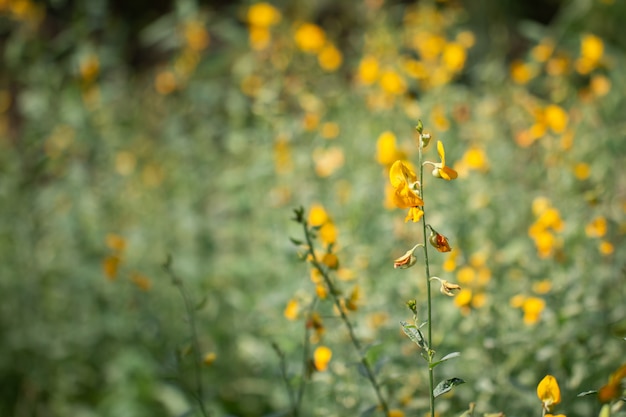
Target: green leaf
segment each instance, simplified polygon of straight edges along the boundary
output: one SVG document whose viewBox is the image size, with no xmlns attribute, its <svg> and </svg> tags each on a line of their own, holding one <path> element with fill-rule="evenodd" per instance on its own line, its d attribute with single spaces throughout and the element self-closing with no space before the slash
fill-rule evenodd
<svg viewBox="0 0 626 417">
<path fill-rule="evenodd" d="M 409 339 L 415 343 L 421 348 L 428 351 L 428 345 L 422 333 L 415 325 L 411 325 L 404 321 L 400 322 L 404 332 L 409 338 Z"/>
<path fill-rule="evenodd" d="M 301 240 L 290 237 L 289 239 L 294 245 L 299 246 L 303 244 L 303 240 L 302 242 Z"/>
<path fill-rule="evenodd" d="M 448 354 L 438 361 L 434 362 L 430 364 L 430 369 L 432 369 L 434 368 L 443 362 L 447 361 L 447 360 L 455 358 L 460 356 L 461 355 L 460 352 L 453 352 L 449 354 Z"/>
<path fill-rule="evenodd" d="M 433 396 L 436 398 L 448 392 L 455 386 L 461 385 L 466 382 L 459 378 L 455 377 L 442 381 L 434 388 L 433 392 Z"/>
<path fill-rule="evenodd" d="M 582 392 L 577 395 L 577 397 L 582 397 L 590 395 L 595 394 L 599 391 L 596 390 L 592 390 L 588 391 Z"/>
</svg>

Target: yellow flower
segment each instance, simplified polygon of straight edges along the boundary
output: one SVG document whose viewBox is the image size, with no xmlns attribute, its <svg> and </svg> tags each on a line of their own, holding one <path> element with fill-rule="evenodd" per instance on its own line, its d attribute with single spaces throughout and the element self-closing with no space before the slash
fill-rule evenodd
<svg viewBox="0 0 626 417">
<path fill-rule="evenodd" d="M 185 40 L 188 46 L 194 51 L 202 51 L 209 45 L 210 41 L 210 36 L 203 24 L 199 21 L 191 20 L 186 23 L 184 29 L 184 34 Z"/>
<path fill-rule="evenodd" d="M 372 56 L 365 56 L 359 64 L 358 73 L 358 77 L 361 82 L 366 85 L 370 85 L 374 83 L 378 78 L 379 71 L 379 67 L 378 60 Z"/>
<path fill-rule="evenodd" d="M 389 131 L 385 131 L 378 137 L 376 147 L 377 145 L 377 160 L 380 164 L 388 166 L 398 159 L 403 159 L 405 155 L 400 151 L 398 149 L 396 145 L 396 137 L 393 133 Z"/>
<path fill-rule="evenodd" d="M 215 352 L 209 352 L 207 353 L 206 353 L 203 359 L 203 363 L 207 366 L 209 366 L 213 364 L 213 363 L 217 358 L 217 356 Z"/>
<path fill-rule="evenodd" d="M 420 208 L 425 204 L 418 194 L 419 183 L 413 170 L 406 164 L 402 161 L 398 159 L 391 167 L 389 173 L 391 185 L 394 189 L 393 200 L 397 207 L 402 208 L 410 208 L 405 221 L 410 219 L 414 222 L 418 222 L 424 213 Z"/>
<path fill-rule="evenodd" d="M 540 318 L 542 312 L 545 307 L 545 300 L 535 297 L 529 297 L 524 300 L 522 307 L 524 312 L 524 316 L 523 320 L 526 325 L 531 325 L 536 323 Z"/>
<path fill-rule="evenodd" d="M 598 399 L 603 403 L 613 400 L 618 399 L 622 395 L 623 391 L 621 384 L 622 380 L 626 378 L 626 363 L 621 365 L 619 369 L 612 374 L 611 375 L 607 384 L 602 387 L 598 392 Z"/>
<path fill-rule="evenodd" d="M 287 319 L 292 321 L 296 319 L 298 316 L 299 311 L 300 307 L 298 301 L 295 299 L 291 299 L 288 303 L 283 313 L 283 314 Z"/>
<path fill-rule="evenodd" d="M 264 28 L 272 26 L 278 23 L 281 19 L 281 15 L 280 11 L 273 6 L 269 4 L 264 2 L 260 2 L 252 5 L 248 10 L 247 16 L 247 20 L 250 25 Z"/>
<path fill-rule="evenodd" d="M 563 108 L 557 105 L 548 105 L 545 110 L 545 119 L 547 124 L 553 132 L 558 133 L 563 133 L 567 126 L 568 120 L 568 115 Z"/>
<path fill-rule="evenodd" d="M 393 95 L 401 95 L 406 91 L 407 87 L 405 80 L 396 72 L 392 70 L 385 70 L 381 75 L 379 81 L 381 88 L 387 93 Z"/>
<path fill-rule="evenodd" d="M 441 141 L 437 141 L 437 148 L 441 163 L 435 163 L 428 161 L 424 162 L 424 164 L 431 164 L 434 168 L 432 172 L 432 175 L 438 178 L 441 178 L 449 181 L 457 178 L 458 174 L 455 170 L 445 165 L 445 150 L 443 145 Z"/>
<path fill-rule="evenodd" d="M 589 223 L 585 226 L 585 232 L 588 237 L 602 237 L 606 234 L 607 230 L 607 221 L 603 216 L 599 216 L 594 219 Z"/>
<path fill-rule="evenodd" d="M 330 72 L 334 71 L 341 65 L 343 58 L 341 52 L 333 45 L 328 45 L 323 47 L 318 56 L 318 61 L 321 68 L 326 71 Z"/>
<path fill-rule="evenodd" d="M 561 400 L 561 396 L 559 386 L 555 377 L 551 375 L 546 375 L 538 385 L 537 388 L 537 394 L 543 405 L 544 411 L 550 411 L 554 405 L 558 404 Z"/>
<path fill-rule="evenodd" d="M 454 72 L 458 72 L 462 70 L 465 64 L 467 54 L 465 50 L 462 45 L 453 42 L 446 45 L 443 50 L 442 60 L 446 66 L 449 70 Z"/>
<path fill-rule="evenodd" d="M 512 62 L 510 70 L 511 72 L 511 77 L 516 84 L 526 84 L 530 79 L 534 77 L 534 72 L 529 65 L 519 59 Z"/>
<path fill-rule="evenodd" d="M 142 274 L 135 272 L 131 275 L 131 281 L 140 289 L 144 291 L 148 291 L 152 288 L 152 283 L 149 278 Z"/>
<path fill-rule="evenodd" d="M 313 153 L 313 159 L 315 163 L 315 172 L 320 177 L 327 177 L 331 175 L 343 165 L 345 160 L 342 148 L 335 146 L 327 149 L 320 148 L 316 148 Z"/>
<path fill-rule="evenodd" d="M 119 256 L 115 255 L 112 255 L 105 258 L 102 264 L 103 271 L 108 280 L 113 281 L 117 278 L 118 270 L 121 260 Z"/>
<path fill-rule="evenodd" d="M 326 42 L 326 38 L 324 30 L 320 27 L 311 23 L 304 23 L 297 28 L 295 35 L 295 41 L 298 48 L 304 52 L 309 53 L 318 53 L 324 46 Z"/>
<path fill-rule="evenodd" d="M 319 346 L 314 350 L 314 355 L 313 362 L 316 370 L 322 372 L 326 370 L 330 361 L 332 357 L 332 352 L 330 348 L 323 346 Z"/>
</svg>

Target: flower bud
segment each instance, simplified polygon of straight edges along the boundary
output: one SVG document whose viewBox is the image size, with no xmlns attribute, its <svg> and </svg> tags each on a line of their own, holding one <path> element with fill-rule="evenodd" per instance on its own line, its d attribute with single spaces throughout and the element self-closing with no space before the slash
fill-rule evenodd
<svg viewBox="0 0 626 417">
<path fill-rule="evenodd" d="M 448 239 L 444 236 L 435 231 L 430 225 L 431 233 L 429 237 L 429 241 L 432 246 L 440 252 L 450 252 L 451 248 L 449 244 Z"/>
</svg>

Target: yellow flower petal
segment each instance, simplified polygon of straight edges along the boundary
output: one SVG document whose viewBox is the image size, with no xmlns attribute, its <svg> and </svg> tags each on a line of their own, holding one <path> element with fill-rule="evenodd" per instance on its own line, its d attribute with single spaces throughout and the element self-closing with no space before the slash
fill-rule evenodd
<svg viewBox="0 0 626 417">
<path fill-rule="evenodd" d="M 325 346 L 318 346 L 315 350 L 313 359 L 316 370 L 322 372 L 326 370 L 330 361 L 332 357 L 332 353 L 331 349 Z"/>
<path fill-rule="evenodd" d="M 551 375 L 546 375 L 540 382 L 537 387 L 537 394 L 539 398 L 542 402 L 545 410 L 550 411 L 553 406 L 561 402 L 561 398 L 560 389 L 555 377 Z"/>
</svg>

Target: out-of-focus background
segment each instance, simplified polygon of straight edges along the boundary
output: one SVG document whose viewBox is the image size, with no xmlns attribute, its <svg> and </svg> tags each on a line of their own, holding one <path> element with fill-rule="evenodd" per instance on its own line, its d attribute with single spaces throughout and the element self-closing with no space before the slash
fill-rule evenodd
<svg viewBox="0 0 626 417">
<path fill-rule="evenodd" d="M 291 221 L 293 207 L 326 211 L 338 231 L 335 247 L 340 259 L 338 284 L 346 294 L 358 288 L 357 310 L 350 313 L 358 334 L 370 348 L 391 406 L 413 416 L 427 413 L 425 366 L 397 323 L 412 316 L 403 303 L 414 297 L 423 312 L 424 278 L 420 269 L 394 270 L 391 262 L 420 240 L 420 229 L 389 203 L 387 167 L 397 159 L 417 160 L 414 127 L 420 118 L 434 139 L 445 143 L 447 163 L 460 173 L 453 183 L 428 177 L 424 195 L 429 223 L 451 240 L 452 253 L 431 255 L 431 273 L 464 287 L 454 299 L 436 295 L 434 344 L 445 352 L 460 351 L 462 356 L 437 368 L 438 377 L 460 376 L 468 382 L 437 401 L 441 415 L 459 415 L 473 401 L 481 413 L 501 411 L 512 416 L 539 414 L 536 383 L 548 373 L 559 379 L 563 399 L 557 410 L 571 417 L 597 415 L 600 406 L 595 396 L 576 398 L 579 392 L 598 389 L 624 360 L 626 328 L 625 252 L 626 164 L 626 3 L 621 0 L 521 1 L 275 1 L 264 3 L 237 1 L 0 0 L 0 416 L 198 416 L 195 373 L 200 365 L 205 404 L 213 416 L 281 415 L 290 407 L 273 342 L 282 348 L 292 383 L 299 375 L 305 321 L 286 305 L 307 307 L 316 290 L 289 237 L 302 238 L 299 226 Z M 356 355 L 341 324 L 329 308 L 322 343 L 334 351 L 328 371 L 313 374 L 304 399 L 302 416 L 356 416 L 376 403 L 372 389 L 355 367 Z M 199 345 L 206 363 L 196 363 L 183 299 L 162 266 L 169 254 L 194 306 Z M 439 161 L 435 151 L 429 148 L 426 159 Z"/>
</svg>

